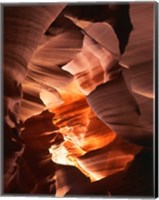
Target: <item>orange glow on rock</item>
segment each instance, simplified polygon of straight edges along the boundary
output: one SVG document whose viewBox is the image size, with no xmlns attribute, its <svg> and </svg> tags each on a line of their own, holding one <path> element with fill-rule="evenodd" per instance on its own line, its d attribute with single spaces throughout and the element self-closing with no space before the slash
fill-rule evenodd
<svg viewBox="0 0 159 200">
<path fill-rule="evenodd" d="M 118 138 L 116 135 L 109 127 L 104 124 L 96 117 L 94 113 L 89 106 L 84 95 L 80 91 L 78 86 L 74 80 L 68 89 L 69 90 L 62 91 L 61 89 L 60 93 L 64 103 L 50 110 L 55 113 L 55 117 L 53 119 L 53 124 L 59 128 L 59 132 L 63 135 L 64 141 L 57 145 L 52 145 L 49 150 L 52 155 L 53 162 L 64 165 L 69 165 L 77 167 L 79 170 L 93 181 L 99 180 L 105 177 L 122 170 L 126 168 L 128 164 L 134 159 L 134 155 L 138 152 L 140 148 L 135 146 L 131 151 L 129 148 L 127 152 L 122 151 L 119 147 L 115 150 L 110 150 L 101 154 L 101 157 L 97 155 L 97 162 L 94 157 L 92 161 L 91 158 L 85 160 L 83 157 L 92 151 L 97 151 L 106 147 Z"/>
</svg>

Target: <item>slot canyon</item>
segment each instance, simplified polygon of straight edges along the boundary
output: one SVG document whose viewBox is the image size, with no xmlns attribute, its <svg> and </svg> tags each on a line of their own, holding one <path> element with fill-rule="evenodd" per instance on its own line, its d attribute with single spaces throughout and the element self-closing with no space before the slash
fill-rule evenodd
<svg viewBox="0 0 159 200">
<path fill-rule="evenodd" d="M 35 195 L 40 195 L 60 197 L 88 196 L 113 197 L 127 196 L 140 197 L 151 197 L 155 196 L 154 189 L 153 152 L 154 146 L 154 102 L 155 98 L 154 77 L 154 37 L 155 27 L 154 23 L 155 11 L 155 2 L 108 3 L 97 4 L 58 3 L 33 5 L 3 5 L 3 67 L 2 71 L 3 77 L 3 160 L 3 194 Z"/>
</svg>

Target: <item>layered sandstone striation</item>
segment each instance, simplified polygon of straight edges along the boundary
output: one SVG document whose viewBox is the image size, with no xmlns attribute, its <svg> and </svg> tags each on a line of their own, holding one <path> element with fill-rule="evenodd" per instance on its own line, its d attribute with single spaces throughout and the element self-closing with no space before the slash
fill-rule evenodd
<svg viewBox="0 0 159 200">
<path fill-rule="evenodd" d="M 154 29 L 153 25 L 154 9 L 154 3 L 110 4 L 99 5 L 76 5 L 66 4 L 14 6 L 8 6 L 4 7 L 4 130 L 4 193 L 33 194 L 41 194 L 61 196 L 74 195 L 128 195 L 153 196 L 152 181 L 153 172 L 152 168 L 153 112 L 154 91 L 153 84 L 153 37 Z"/>
</svg>

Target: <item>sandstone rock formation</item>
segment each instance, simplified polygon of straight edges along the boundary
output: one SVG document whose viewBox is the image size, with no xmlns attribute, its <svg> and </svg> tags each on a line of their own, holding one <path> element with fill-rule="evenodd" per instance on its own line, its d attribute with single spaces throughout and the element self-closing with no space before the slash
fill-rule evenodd
<svg viewBox="0 0 159 200">
<path fill-rule="evenodd" d="M 154 131 L 153 126 L 153 104 L 154 100 L 153 75 L 153 35 L 154 31 L 153 20 L 155 3 L 129 4 L 102 3 L 104 5 L 77 5 L 65 4 L 14 6 L 4 7 L 4 130 L 4 193 L 11 194 L 40 194 L 60 196 L 83 195 L 121 196 L 122 195 L 153 196 L 153 143 L 152 145 Z"/>
</svg>

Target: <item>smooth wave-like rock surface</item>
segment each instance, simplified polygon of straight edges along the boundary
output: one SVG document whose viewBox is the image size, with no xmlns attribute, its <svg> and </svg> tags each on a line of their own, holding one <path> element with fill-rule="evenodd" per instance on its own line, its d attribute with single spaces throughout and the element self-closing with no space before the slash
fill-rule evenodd
<svg viewBox="0 0 159 200">
<path fill-rule="evenodd" d="M 153 104 L 154 98 L 153 75 L 153 37 L 154 31 L 153 20 L 155 7 L 154 3 L 127 4 L 109 3 L 99 5 L 53 4 L 44 6 L 37 5 L 27 6 L 10 6 L 4 7 L 4 193 L 13 194 L 40 194 L 51 195 L 59 197 L 75 195 L 91 195 L 118 196 L 122 195 L 153 196 L 153 171 L 152 152 L 153 128 Z"/>
<path fill-rule="evenodd" d="M 4 183 L 4 191 L 8 192 L 12 190 L 16 181 L 16 177 L 18 172 L 18 159 L 21 155 L 14 150 L 7 144 L 9 140 L 15 146 L 21 146 L 24 144 L 20 141 L 19 134 L 19 127 L 20 120 L 19 111 L 21 103 L 22 93 L 21 84 L 27 74 L 27 66 L 42 36 L 45 32 L 48 27 L 56 18 L 66 5 L 62 5 L 46 6 L 27 6 L 5 7 L 4 10 L 4 75 L 4 111 L 5 128 L 4 139 L 5 149 L 4 153 L 5 157 L 4 164 L 5 168 Z M 7 162 L 11 163 L 6 166 Z"/>
</svg>

